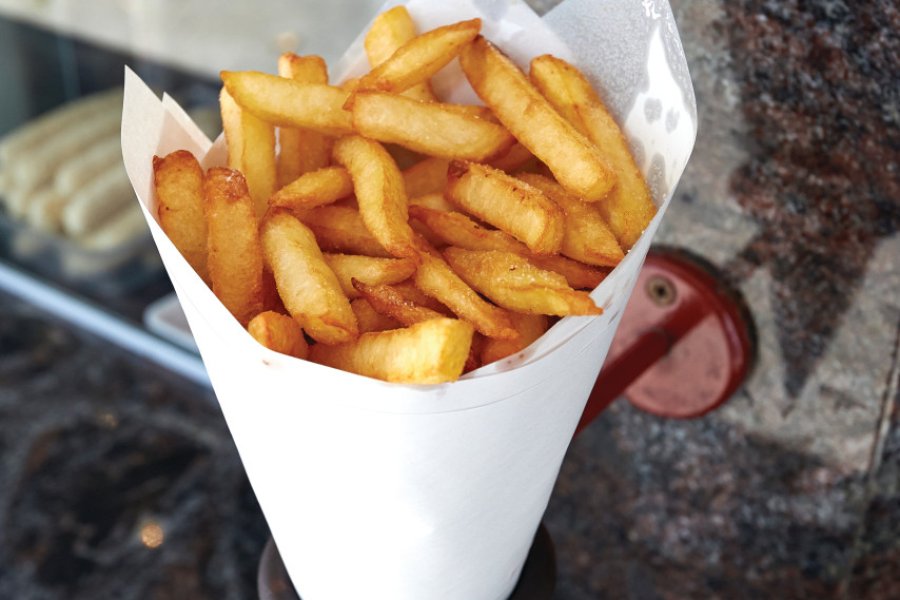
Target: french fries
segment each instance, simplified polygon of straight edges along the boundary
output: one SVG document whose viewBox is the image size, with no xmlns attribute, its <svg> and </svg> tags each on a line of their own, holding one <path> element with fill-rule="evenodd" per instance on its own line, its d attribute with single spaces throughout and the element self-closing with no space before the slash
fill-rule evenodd
<svg viewBox="0 0 900 600">
<path fill-rule="evenodd" d="M 444 250 L 443 256 L 464 281 L 502 307 L 512 311 L 528 314 L 542 314 L 562 316 L 573 315 L 593 315 L 602 314 L 602 309 L 596 306 L 587 293 L 573 290 L 562 275 L 537 268 L 522 257 L 514 253 L 498 251 L 473 251 L 450 247 Z"/>
<path fill-rule="evenodd" d="M 441 157 L 481 161 L 503 154 L 512 146 L 515 140 L 502 126 L 446 104 L 419 101 L 399 95 L 377 92 L 357 92 L 352 99 L 353 126 L 359 133 L 369 138 L 388 143 L 395 143 L 420 153 Z"/>
<path fill-rule="evenodd" d="M 432 157 L 427 158 L 403 171 L 403 176 L 406 192 L 409 199 L 434 193 L 443 193 L 447 183 L 447 172 L 451 160 L 443 158 Z"/>
<path fill-rule="evenodd" d="M 201 278 L 208 281 L 207 262 L 207 227 L 204 215 L 203 188 L 203 180 L 204 174 L 196 158 L 188 151 L 180 150 L 172 153 L 163 158 L 153 157 L 154 183 L 158 206 L 158 216 L 160 225 L 175 246 Z"/>
<path fill-rule="evenodd" d="M 279 126 L 310 129 L 326 135 L 335 136 L 353 133 L 351 114 L 342 108 L 350 94 L 339 88 L 321 84 L 303 84 L 296 81 L 273 75 L 251 71 L 234 72 L 222 71 L 221 77 L 228 92 L 240 106 L 270 124 Z"/>
<path fill-rule="evenodd" d="M 391 57 L 378 65 L 368 74 L 361 78 L 357 91 L 365 91 L 372 90 L 399 93 L 415 85 L 426 81 L 459 54 L 462 48 L 479 34 L 481 27 L 481 19 L 473 19 L 434 29 L 415 37 L 396 50 Z"/>
<path fill-rule="evenodd" d="M 426 307 L 417 305 L 408 299 L 401 293 L 388 285 L 367 285 L 354 279 L 353 285 L 374 310 L 395 320 L 406 326 L 437 318 L 441 318 L 445 315 Z"/>
<path fill-rule="evenodd" d="M 519 179 L 540 190 L 549 198 L 562 208 L 565 216 L 565 231 L 561 248 L 562 254 L 585 263 L 602 267 L 615 267 L 625 256 L 616 238 L 601 215 L 598 206 L 583 202 L 572 196 L 561 185 L 541 175 L 524 173 L 517 175 Z"/>
<path fill-rule="evenodd" d="M 377 16 L 365 38 L 364 45 L 371 67 L 376 67 L 390 58 L 398 49 L 416 36 L 416 27 L 405 6 L 400 5 L 386 11 Z M 406 96 L 424 101 L 437 101 L 428 81 L 413 85 L 402 93 Z"/>
<path fill-rule="evenodd" d="M 353 183 L 348 172 L 343 167 L 327 167 L 314 171 L 305 173 L 276 192 L 269 200 L 269 206 L 294 210 L 303 210 L 332 203 L 353 194 Z"/>
<path fill-rule="evenodd" d="M 361 215 L 366 227 L 384 248 L 393 256 L 408 257 L 417 255 L 413 242 L 413 233 L 408 223 L 407 200 L 403 178 L 392 158 L 380 144 L 357 135 L 340 138 L 334 146 L 334 160 L 345 167 L 352 178 Z"/>
<path fill-rule="evenodd" d="M 478 95 L 519 142 L 550 168 L 557 180 L 570 191 L 589 202 L 601 201 L 612 189 L 616 181 L 614 173 L 602 154 L 567 121 L 558 114 L 550 104 L 532 85 L 519 68 L 488 41 L 479 36 L 460 53 L 460 63 L 470 83 Z"/>
<path fill-rule="evenodd" d="M 277 163 L 278 185 L 283 187 L 305 173 L 312 172 L 328 166 L 330 159 L 332 139 L 320 133 L 308 129 L 283 127 L 279 131 L 280 152 Z M 320 56 L 300 56 L 289 52 L 281 55 L 278 61 L 278 72 L 280 76 L 302 83 L 328 84 L 328 73 L 325 61 Z"/>
<path fill-rule="evenodd" d="M 256 217 L 260 218 L 266 210 L 268 199 L 276 187 L 275 133 L 273 126 L 240 107 L 223 87 L 220 94 L 221 117 L 228 148 L 228 166 L 232 169 L 239 171 L 244 175 L 252 198 Z"/>
<path fill-rule="evenodd" d="M 354 299 L 360 295 L 352 281 L 356 280 L 365 285 L 378 285 L 398 283 L 407 279 L 412 276 L 416 269 L 416 261 L 409 258 L 400 259 L 392 258 L 380 258 L 358 255 L 330 254 L 325 253 L 324 257 L 326 262 L 338 278 L 342 289 L 349 299 Z"/>
<path fill-rule="evenodd" d="M 494 168 L 479 164 L 453 162 L 450 168 L 447 195 L 451 201 L 480 219 L 508 233 L 521 241 L 533 252 L 540 254 L 553 254 L 559 252 L 564 238 L 564 216 L 562 210 L 539 190 Z"/>
<path fill-rule="evenodd" d="M 519 335 L 515 340 L 501 340 L 485 338 L 480 350 L 480 364 L 489 364 L 517 353 L 526 348 L 546 332 L 550 324 L 547 316 L 515 313 L 511 313 L 512 322 Z"/>
<path fill-rule="evenodd" d="M 357 298 L 351 302 L 351 307 L 357 319 L 360 334 L 376 331 L 384 331 L 403 327 L 400 323 L 393 319 L 374 310 L 369 302 L 364 298 Z"/>
<path fill-rule="evenodd" d="M 430 209 L 436 211 L 450 212 L 455 211 L 456 207 L 449 203 L 441 192 L 435 192 L 416 197 L 409 197 L 409 207 L 411 216 L 413 207 L 420 207 Z"/>
<path fill-rule="evenodd" d="M 261 312 L 263 301 L 263 260 L 256 217 L 245 179 L 240 172 L 225 168 L 210 168 L 203 183 L 204 210 L 207 226 L 208 270 L 213 292 L 242 325 L 247 324 L 252 317 Z"/>
<path fill-rule="evenodd" d="M 600 148 L 617 175 L 617 185 L 599 207 L 604 217 L 622 246 L 627 250 L 634 244 L 655 214 L 656 208 L 652 201 L 648 187 L 631 153 L 625 137 L 597 93 L 581 72 L 569 63 L 550 55 L 544 55 L 533 59 L 530 69 L 531 81 L 564 118 Z"/>
<path fill-rule="evenodd" d="M 358 334 L 356 318 L 336 276 L 325 261 L 312 232 L 297 219 L 286 212 L 277 212 L 266 219 L 262 226 L 262 241 L 266 262 L 274 275 L 279 294 L 291 315 L 313 339 L 324 344 L 339 344 L 348 342 L 356 338 Z"/>
<path fill-rule="evenodd" d="M 300 326 L 293 318 L 273 311 L 266 311 L 255 316 L 248 324 L 248 331 L 255 340 L 271 350 L 299 358 L 307 358 L 309 349 Z"/>
<path fill-rule="evenodd" d="M 418 323 L 407 328 L 362 334 L 357 341 L 337 346 L 318 344 L 310 351 L 310 359 L 315 362 L 366 376 L 391 382 L 414 384 L 436 384 L 455 380 L 461 375 L 468 355 L 474 329 L 466 322 L 454 319 L 441 318 Z"/>
<path fill-rule="evenodd" d="M 367 229 L 358 210 L 347 206 L 337 206 L 331 205 L 318 208 L 303 212 L 298 215 L 302 222 L 312 230 L 321 249 L 328 252 L 356 254 L 377 257 L 387 257 L 391 256 Z"/>
</svg>

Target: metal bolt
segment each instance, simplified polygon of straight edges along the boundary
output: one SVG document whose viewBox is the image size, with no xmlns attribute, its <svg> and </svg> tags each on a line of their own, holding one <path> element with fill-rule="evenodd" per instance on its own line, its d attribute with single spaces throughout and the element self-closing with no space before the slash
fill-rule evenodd
<svg viewBox="0 0 900 600">
<path fill-rule="evenodd" d="M 647 281 L 646 290 L 652 301 L 659 306 L 668 306 L 673 304 L 677 297 L 677 291 L 671 280 L 662 276 L 653 276 Z"/>
</svg>

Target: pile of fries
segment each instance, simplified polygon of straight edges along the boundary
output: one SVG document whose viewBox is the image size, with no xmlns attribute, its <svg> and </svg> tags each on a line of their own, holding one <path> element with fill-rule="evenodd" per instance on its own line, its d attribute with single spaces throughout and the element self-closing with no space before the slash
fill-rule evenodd
<svg viewBox="0 0 900 600">
<path fill-rule="evenodd" d="M 286 54 L 279 59 L 278 76 L 256 72 L 222 72 L 221 110 L 228 149 L 228 167 L 203 171 L 195 157 L 184 150 L 153 159 L 159 222 L 184 257 L 257 341 L 273 350 L 386 381 L 409 383 L 440 383 L 523 350 L 547 330 L 556 316 L 601 314 L 586 290 L 595 288 L 635 242 L 656 212 L 647 187 L 621 132 L 588 80 L 573 66 L 548 54 L 533 59 L 528 76 L 480 34 L 479 18 L 448 25 L 419 35 L 407 10 L 400 5 L 378 16 L 364 42 L 372 70 L 364 76 L 333 87 L 321 57 Z M 448 105 L 437 98 L 428 80 L 456 58 L 483 106 Z"/>
</svg>

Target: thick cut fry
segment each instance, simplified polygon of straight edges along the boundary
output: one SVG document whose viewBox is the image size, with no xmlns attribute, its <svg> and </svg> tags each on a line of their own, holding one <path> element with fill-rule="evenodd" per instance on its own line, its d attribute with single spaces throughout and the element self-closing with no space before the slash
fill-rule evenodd
<svg viewBox="0 0 900 600">
<path fill-rule="evenodd" d="M 180 150 L 161 158 L 153 156 L 154 182 L 158 206 L 158 216 L 160 225 L 175 246 L 202 279 L 208 280 L 207 265 L 207 227 L 204 215 L 203 190 L 203 172 L 196 158 L 187 150 Z"/>
<path fill-rule="evenodd" d="M 360 333 L 365 333 L 377 331 L 384 331 L 403 327 L 400 323 L 393 319 L 376 311 L 365 298 L 357 298 L 351 302 L 351 307 L 356 317 Z"/>
<path fill-rule="evenodd" d="M 327 167 L 303 174 L 282 188 L 269 199 L 269 206 L 298 210 L 302 210 L 333 203 L 340 199 L 350 196 L 353 192 L 353 183 L 348 172 L 343 167 Z"/>
<path fill-rule="evenodd" d="M 525 349 L 546 332 L 549 327 L 549 321 L 548 316 L 511 313 L 512 321 L 520 336 L 514 340 L 499 340 L 487 338 L 481 348 L 480 357 L 481 364 L 486 365 L 515 354 Z"/>
<path fill-rule="evenodd" d="M 380 144 L 357 135 L 339 139 L 334 148 L 334 160 L 345 167 L 352 178 L 361 216 L 367 228 L 383 247 L 392 255 L 400 257 L 413 257 L 417 255 L 413 241 L 413 233 L 408 223 L 407 198 L 402 175 L 390 155 Z"/>
<path fill-rule="evenodd" d="M 567 62 L 549 55 L 543 55 L 532 60 L 530 73 L 532 82 L 564 118 L 585 135 L 600 149 L 616 173 L 617 185 L 609 195 L 599 206 L 606 220 L 623 248 L 628 249 L 635 243 L 656 212 L 647 184 L 631 153 L 625 137 L 597 93 L 581 72 Z"/>
<path fill-rule="evenodd" d="M 418 288 L 413 280 L 409 280 L 393 285 L 392 288 L 403 296 L 403 297 L 417 305 L 426 307 L 445 316 L 451 317 L 455 317 L 454 313 L 450 309 L 434 298 L 426 294 Z"/>
<path fill-rule="evenodd" d="M 378 15 L 374 21 L 365 39 L 364 45 L 371 66 L 376 67 L 390 58 L 398 49 L 416 36 L 416 27 L 405 6 L 400 5 L 388 10 Z M 435 101 L 436 99 L 429 83 L 426 81 L 409 88 L 402 93 L 409 97 L 425 101 Z"/>
<path fill-rule="evenodd" d="M 228 147 L 228 166 L 241 172 L 245 178 L 252 198 L 256 216 L 260 219 L 266 210 L 269 197 L 274 192 L 276 184 L 275 133 L 273 126 L 240 107 L 224 87 L 220 94 L 220 105 L 223 127 Z"/>
<path fill-rule="evenodd" d="M 456 207 L 449 203 L 446 199 L 443 193 L 436 192 L 416 197 L 410 197 L 409 202 L 410 209 L 415 206 L 422 207 L 438 211 L 455 211 Z"/>
<path fill-rule="evenodd" d="M 307 358 L 309 349 L 300 326 L 295 320 L 288 316 L 271 311 L 267 311 L 256 316 L 248 323 L 248 331 L 255 340 L 271 350 L 299 358 Z"/>
<path fill-rule="evenodd" d="M 283 186 L 294 180 L 303 174 L 321 169 L 329 164 L 333 140 L 323 134 L 307 129 L 282 127 L 279 131 L 280 153 L 278 157 L 278 185 Z M 326 62 L 320 56 L 299 56 L 289 52 L 281 55 L 278 62 L 278 72 L 280 76 L 302 83 L 323 84 L 329 83 Z"/>
<path fill-rule="evenodd" d="M 242 325 L 246 325 L 252 317 L 261 312 L 263 303 L 263 259 L 256 217 L 245 179 L 240 172 L 225 168 L 210 168 L 203 182 L 204 211 L 207 224 L 208 270 L 213 292 Z"/>
<path fill-rule="evenodd" d="M 443 193 L 447 183 L 447 174 L 450 160 L 442 158 L 433 157 L 427 158 L 403 171 L 403 176 L 406 192 L 409 199 L 433 193 Z"/>
<path fill-rule="evenodd" d="M 580 290 L 593 290 L 605 279 L 611 270 L 593 267 L 559 255 L 538 255 L 530 254 L 525 257 L 536 266 L 542 269 L 555 272 L 565 277 L 568 283 L 572 288 Z"/>
<path fill-rule="evenodd" d="M 413 275 L 416 269 L 416 261 L 409 258 L 379 258 L 366 256 L 342 254 L 323 254 L 326 262 L 336 275 L 345 294 L 352 299 L 358 297 L 359 293 L 352 283 L 354 279 L 364 284 L 375 285 L 398 283 L 407 279 Z"/>
<path fill-rule="evenodd" d="M 367 285 L 354 279 L 353 284 L 357 291 L 367 300 L 374 310 L 391 318 L 407 326 L 437 318 L 443 318 L 444 315 L 426 307 L 417 305 L 403 296 L 403 294 L 388 285 Z"/>
<path fill-rule="evenodd" d="M 310 129 L 327 135 L 336 136 L 352 133 L 352 123 L 351 114 L 342 108 L 350 94 L 339 88 L 321 84 L 305 84 L 274 75 L 251 71 L 231 72 L 222 70 L 221 77 L 228 92 L 239 105 L 266 122 L 282 127 L 296 127 Z"/>
<path fill-rule="evenodd" d="M 448 199 L 476 217 L 508 233 L 526 244 L 531 251 L 541 254 L 559 253 L 564 235 L 564 216 L 561 209 L 537 189 L 496 169 L 484 165 L 454 162 L 450 168 L 447 192 Z"/>
<path fill-rule="evenodd" d="M 354 95 L 352 109 L 354 127 L 361 135 L 386 143 L 394 143 L 418 152 L 433 156 L 479 161 L 488 160 L 507 151 L 516 140 L 500 125 L 439 103 L 418 101 L 400 95 L 377 92 L 360 92 Z"/>
<path fill-rule="evenodd" d="M 399 93 L 417 84 L 425 82 L 457 56 L 462 48 L 478 35 L 481 28 L 481 19 L 473 19 L 434 29 L 420 35 L 405 43 L 392 54 L 390 58 L 380 64 L 360 80 L 358 91 L 372 90 Z"/>
<path fill-rule="evenodd" d="M 366 227 L 358 210 L 354 208 L 345 206 L 324 206 L 311 210 L 302 212 L 298 216 L 314 233 L 320 247 L 325 251 L 355 254 L 378 257 L 387 257 L 391 256 L 372 235 Z"/>
<path fill-rule="evenodd" d="M 280 211 L 266 219 L 262 227 L 262 240 L 266 261 L 274 276 L 280 296 L 291 315 L 313 339 L 323 344 L 339 344 L 349 342 L 357 337 L 358 331 L 355 316 L 336 276 L 326 263 L 311 231 L 292 215 Z"/>
<path fill-rule="evenodd" d="M 568 193 L 562 186 L 546 177 L 536 174 L 524 173 L 517 175 L 519 179 L 539 189 L 549 198 L 562 208 L 565 215 L 565 231 L 561 250 L 562 254 L 585 263 L 602 267 L 614 267 L 624 258 L 624 254 L 617 240 L 600 213 L 600 208 L 597 204 L 585 203 Z"/>
<path fill-rule="evenodd" d="M 594 315 L 603 313 L 586 292 L 576 291 L 569 287 L 564 277 L 559 274 L 537 268 L 518 254 L 498 251 L 471 251 L 458 248 L 446 248 L 443 256 L 464 281 L 499 305 L 515 312 L 564 316 L 569 315 Z"/>
<path fill-rule="evenodd" d="M 318 344 L 311 350 L 310 359 L 314 362 L 366 376 L 391 382 L 414 384 L 435 384 L 456 380 L 462 373 L 469 351 L 473 334 L 472 326 L 461 320 L 442 318 L 419 323 L 407 328 L 362 334 L 356 342 L 331 347 Z"/>
<path fill-rule="evenodd" d="M 549 167 L 559 182 L 572 192 L 588 201 L 599 201 L 607 195 L 615 184 L 615 175 L 599 150 L 567 121 L 558 114 L 550 104 L 531 84 L 519 68 L 484 38 L 479 36 L 473 43 L 465 47 L 460 55 L 460 64 L 474 90 L 518 141 Z"/>
<path fill-rule="evenodd" d="M 478 331 L 486 336 L 504 339 L 514 339 L 517 334 L 512 326 L 509 316 L 505 311 L 484 301 L 476 292 L 457 275 L 436 251 L 432 252 L 422 252 L 420 265 L 415 274 L 415 285 L 419 289 L 448 307 L 459 317 L 473 324 Z"/>
</svg>

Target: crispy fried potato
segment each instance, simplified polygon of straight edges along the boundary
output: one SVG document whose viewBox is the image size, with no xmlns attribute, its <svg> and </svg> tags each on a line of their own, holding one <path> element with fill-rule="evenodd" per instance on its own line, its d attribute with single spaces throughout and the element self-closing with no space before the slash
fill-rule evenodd
<svg viewBox="0 0 900 600">
<path fill-rule="evenodd" d="M 565 231 L 561 250 L 562 254 L 587 264 L 603 267 L 614 267 L 624 258 L 624 254 L 617 240 L 600 213 L 600 207 L 596 204 L 585 203 L 570 194 L 559 184 L 543 176 L 529 173 L 522 173 L 516 177 L 537 188 L 562 208 L 565 215 Z"/>
<path fill-rule="evenodd" d="M 410 280 L 392 285 L 392 288 L 399 293 L 406 299 L 417 305 L 426 307 L 445 316 L 452 317 L 456 315 L 446 306 L 434 298 L 426 294 L 416 286 L 414 280 Z"/>
<path fill-rule="evenodd" d="M 390 58 L 398 49 L 416 36 L 416 27 L 405 6 L 400 5 L 388 10 L 377 16 L 365 38 L 364 45 L 371 66 L 376 67 Z M 437 101 L 429 83 L 425 81 L 409 88 L 402 93 L 406 96 L 424 101 Z"/>
<path fill-rule="evenodd" d="M 586 292 L 576 291 L 569 287 L 564 277 L 559 274 L 537 268 L 518 254 L 499 251 L 473 251 L 450 247 L 444 250 L 443 256 L 464 281 L 499 305 L 510 310 L 527 314 L 570 315 L 594 315 L 603 313 Z"/>
<path fill-rule="evenodd" d="M 625 137 L 597 93 L 581 72 L 567 62 L 549 55 L 543 55 L 534 59 L 531 64 L 530 74 L 532 82 L 564 118 L 589 139 L 600 149 L 616 173 L 618 183 L 611 193 L 599 206 L 604 217 L 624 249 L 629 249 L 637 240 L 656 212 L 647 184 L 631 153 Z"/>
<path fill-rule="evenodd" d="M 225 168 L 210 168 L 203 182 L 204 212 L 207 224 L 208 269 L 213 292 L 242 325 L 246 325 L 252 317 L 261 312 L 263 301 L 263 259 L 256 217 L 245 179 L 240 172 Z"/>
<path fill-rule="evenodd" d="M 360 80 L 358 91 L 372 90 L 399 93 L 417 84 L 425 82 L 457 56 L 462 48 L 478 35 L 481 28 L 481 19 L 473 19 L 434 29 L 418 36 L 405 43 L 388 58 Z"/>
<path fill-rule="evenodd" d="M 358 297 L 359 293 L 352 283 L 354 279 L 364 284 L 375 285 L 399 283 L 411 277 L 416 269 L 416 261 L 409 258 L 381 258 L 357 255 L 339 254 L 324 254 L 325 261 L 334 272 L 338 279 L 345 294 L 352 299 Z"/>
<path fill-rule="evenodd" d="M 366 299 L 374 310 L 395 320 L 406 326 L 437 318 L 443 318 L 444 315 L 426 307 L 417 305 L 408 299 L 401 293 L 388 285 L 367 285 L 354 279 L 353 285 L 361 296 Z"/>
<path fill-rule="evenodd" d="M 262 225 L 262 240 L 266 261 L 275 278 L 279 293 L 288 311 L 311 337 L 322 344 L 339 344 L 349 342 L 357 337 L 358 331 L 355 316 L 337 278 L 325 261 L 312 232 L 295 217 L 285 212 L 278 212 L 269 216 Z"/>
<path fill-rule="evenodd" d="M 362 375 L 397 383 L 424 384 L 435 384 L 456 380 L 461 374 L 468 355 L 473 333 L 472 325 L 456 319 L 440 318 L 418 323 L 408 328 L 362 334 L 356 342 L 335 346 L 316 345 L 311 351 L 310 358 L 314 362 Z"/>
<path fill-rule="evenodd" d="M 279 186 L 284 186 L 305 173 L 312 172 L 325 167 L 329 164 L 333 139 L 315 131 L 299 128 L 282 127 L 279 131 L 279 141 L 280 151 L 277 162 L 278 180 Z M 280 56 L 278 62 L 278 72 L 280 76 L 302 83 L 328 84 L 327 65 L 321 57 L 313 55 L 307 56 L 299 56 L 288 51 Z"/>
<path fill-rule="evenodd" d="M 499 340 L 487 338 L 481 348 L 480 357 L 481 364 L 486 365 L 515 354 L 525 349 L 546 332 L 550 323 L 548 317 L 544 315 L 535 315 L 515 313 L 511 313 L 512 321 L 520 336 L 514 340 Z"/>
<path fill-rule="evenodd" d="M 187 150 L 179 150 L 162 158 L 153 156 L 154 183 L 157 200 L 158 217 L 160 225 L 175 246 L 201 278 L 208 281 L 207 262 L 207 226 L 204 214 L 203 189 L 203 172 L 196 158 Z"/>
<path fill-rule="evenodd" d="M 529 254 L 524 256 L 533 264 L 542 269 L 555 272 L 563 276 L 571 287 L 578 290 L 593 290 L 607 277 L 611 269 L 602 269 L 584 264 L 572 259 L 558 255 L 539 255 Z"/>
<path fill-rule="evenodd" d="M 271 311 L 267 311 L 257 315 L 248 323 L 248 331 L 255 340 L 271 350 L 299 358 L 307 358 L 309 349 L 300 326 L 293 318 Z"/>
<path fill-rule="evenodd" d="M 564 235 L 564 214 L 558 206 L 537 189 L 494 168 L 479 164 L 454 162 L 450 167 L 447 194 L 448 199 L 476 217 L 506 232 L 523 242 L 533 252 L 541 254 L 553 254 L 560 251 Z"/>
<path fill-rule="evenodd" d="M 456 207 L 449 203 L 446 199 L 443 193 L 438 192 L 431 193 L 416 197 L 410 197 L 409 202 L 410 209 L 415 206 L 438 211 L 455 211 Z"/>
<path fill-rule="evenodd" d="M 352 207 L 340 206 L 323 206 L 298 214 L 298 218 L 312 230 L 320 247 L 325 251 L 355 254 L 377 257 L 387 257 L 391 256 L 367 229 L 358 210 Z"/>
<path fill-rule="evenodd" d="M 611 191 L 616 181 L 615 174 L 599 150 L 567 121 L 558 114 L 550 104 L 531 84 L 519 68 L 480 35 L 474 42 L 465 47 L 460 55 L 460 64 L 474 90 L 518 141 L 549 167 L 559 182 L 572 192 L 588 201 L 600 201 Z"/>
<path fill-rule="evenodd" d="M 305 84 L 278 76 L 252 71 L 237 72 L 221 71 L 221 77 L 228 92 L 239 105 L 266 122 L 282 127 L 296 127 L 310 129 L 327 135 L 336 136 L 353 133 L 351 114 L 342 108 L 350 94 L 339 88 L 321 84 Z"/>
<path fill-rule="evenodd" d="M 389 317 L 377 312 L 365 298 L 357 298 L 351 301 L 351 307 L 356 317 L 360 333 L 366 333 L 376 331 L 382 331 L 400 328 L 403 326 L 398 322 Z"/>
<path fill-rule="evenodd" d="M 263 312 L 271 311 L 286 315 L 289 314 L 283 303 L 279 295 L 274 277 L 270 269 L 264 266 L 263 279 L 263 285 L 262 302 Z"/>
<path fill-rule="evenodd" d="M 413 233 L 408 223 L 407 200 L 403 178 L 393 159 L 383 147 L 376 142 L 357 135 L 343 137 L 337 141 L 334 148 L 334 160 L 345 167 L 352 178 L 361 216 L 367 228 L 383 247 L 392 255 L 400 257 L 417 257 L 413 239 Z"/>
<path fill-rule="evenodd" d="M 241 172 L 245 178 L 253 201 L 256 218 L 260 218 L 266 210 L 269 196 L 274 192 L 276 185 L 275 134 L 273 126 L 240 107 L 224 87 L 220 94 L 220 105 L 222 122 L 228 148 L 228 166 Z"/>
<path fill-rule="evenodd" d="M 504 154 L 498 156 L 489 162 L 490 166 L 510 174 L 525 168 L 534 163 L 538 163 L 537 159 L 526 147 L 519 143 L 512 145 Z"/>
<path fill-rule="evenodd" d="M 450 161 L 444 158 L 431 157 L 427 158 L 403 171 L 403 176 L 406 192 L 409 199 L 434 193 L 443 193 L 447 183 L 447 174 Z"/>
<path fill-rule="evenodd" d="M 387 143 L 394 143 L 423 154 L 441 157 L 483 161 L 502 154 L 510 148 L 516 140 L 500 125 L 459 110 L 459 107 L 432 102 L 422 102 L 399 95 L 377 92 L 358 92 L 353 97 L 352 103 L 353 125 L 358 132 L 366 137 Z"/>
<path fill-rule="evenodd" d="M 459 317 L 473 324 L 478 331 L 486 336 L 512 340 L 517 334 L 513 328 L 507 312 L 486 302 L 467 284 L 458 276 L 433 248 L 421 253 L 421 263 L 416 272 L 414 281 L 417 288 L 445 305 Z M 424 240 L 420 244 L 425 245 Z"/>
<path fill-rule="evenodd" d="M 332 203 L 353 194 L 353 183 L 348 172 L 342 167 L 326 167 L 302 175 L 279 190 L 269 200 L 269 206 L 297 210 L 304 210 Z"/>
</svg>

